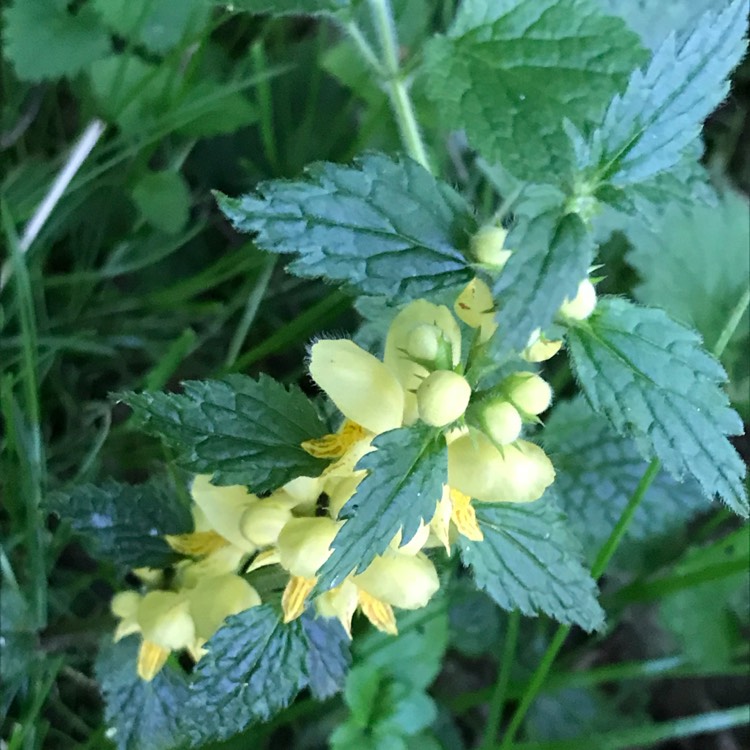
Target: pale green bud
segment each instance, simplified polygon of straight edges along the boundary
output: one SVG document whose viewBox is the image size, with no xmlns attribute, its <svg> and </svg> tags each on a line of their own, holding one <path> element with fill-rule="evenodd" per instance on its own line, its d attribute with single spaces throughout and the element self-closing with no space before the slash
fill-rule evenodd
<svg viewBox="0 0 750 750">
<path fill-rule="evenodd" d="M 483 421 L 487 433 L 496 444 L 505 445 L 513 442 L 519 437 L 522 427 L 522 419 L 516 408 L 507 401 L 500 400 L 489 404 L 483 409 Z"/>
<path fill-rule="evenodd" d="M 583 320 L 589 317 L 593 312 L 596 306 L 597 296 L 594 286 L 589 279 L 584 279 L 579 285 L 577 293 L 573 300 L 566 299 L 558 313 L 563 317 L 575 320 Z"/>
<path fill-rule="evenodd" d="M 409 333 L 406 349 L 410 357 L 416 360 L 420 360 L 428 362 L 434 361 L 438 356 L 440 348 L 441 331 L 434 325 L 423 324 L 416 327 Z"/>
<path fill-rule="evenodd" d="M 509 397 L 514 404 L 526 414 L 535 415 L 542 413 L 549 407 L 552 399 L 552 390 L 548 383 L 535 373 L 516 373 L 509 381 Z"/>
<path fill-rule="evenodd" d="M 507 231 L 501 227 L 487 225 L 481 228 L 471 239 L 470 245 L 472 253 L 478 262 L 498 268 L 502 268 L 507 262 L 512 252 L 504 248 Z"/>
<path fill-rule="evenodd" d="M 453 422 L 463 415 L 469 402 L 471 394 L 471 387 L 463 376 L 448 370 L 440 370 L 432 373 L 422 382 L 417 391 L 417 400 L 419 416 L 425 423 L 437 427 L 442 427 Z"/>
<path fill-rule="evenodd" d="M 256 546 L 263 547 L 271 545 L 275 543 L 282 528 L 292 517 L 291 511 L 283 503 L 270 500 L 260 500 L 244 512 L 240 520 L 240 528 L 243 536 Z"/>
</svg>

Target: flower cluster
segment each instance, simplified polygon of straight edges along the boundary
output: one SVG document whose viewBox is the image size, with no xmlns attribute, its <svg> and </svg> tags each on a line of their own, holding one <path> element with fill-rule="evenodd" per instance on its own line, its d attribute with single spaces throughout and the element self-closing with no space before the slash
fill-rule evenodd
<svg viewBox="0 0 750 750">
<path fill-rule="evenodd" d="M 481 278 L 476 278 L 458 295 L 453 308 L 416 299 L 397 314 L 387 333 L 382 361 L 348 339 L 320 340 L 310 347 L 309 375 L 340 411 L 343 419 L 337 432 L 303 443 L 306 452 L 329 463 L 319 477 L 298 477 L 263 499 L 238 486 L 214 486 L 208 476 L 196 476 L 191 487 L 195 532 L 166 538 L 173 548 L 187 558 L 176 566 L 165 590 L 163 576 L 141 572 L 147 593 L 122 592 L 113 599 L 112 610 L 121 619 L 115 638 L 138 632 L 142 637 L 137 670 L 145 680 L 153 678 L 172 651 L 186 649 L 195 661 L 202 656 L 203 646 L 228 616 L 260 604 L 260 596 L 242 575 L 273 564 L 289 575 L 281 600 L 285 623 L 302 615 L 317 582 L 317 573 L 332 554 L 331 544 L 344 523 L 339 514 L 368 473 L 358 467 L 361 458 L 375 449 L 372 440 L 382 433 L 421 422 L 443 440 L 449 463 L 441 497 L 436 497 L 432 517 L 424 518 L 417 533 L 403 545 L 400 531 L 364 571 L 350 574 L 341 584 L 314 597 L 312 605 L 319 616 L 337 618 L 349 634 L 357 609 L 382 632 L 397 633 L 394 610 L 423 608 L 439 588 L 438 571 L 425 549 L 442 548 L 449 554 L 458 534 L 479 542 L 483 537 L 472 503 L 530 502 L 539 499 L 554 479 L 554 468 L 542 448 L 521 436 L 551 404 L 552 389 L 531 367 L 553 356 L 563 344 L 535 332 L 518 359 L 495 380 L 473 362 L 498 330 L 492 294 Z M 480 265 L 500 270 L 511 254 L 504 248 L 505 230 L 489 227 L 475 237 L 471 246 Z M 580 319 L 592 314 L 597 299 L 592 282 L 584 279 L 575 298 L 564 303 L 559 316 Z"/>
</svg>

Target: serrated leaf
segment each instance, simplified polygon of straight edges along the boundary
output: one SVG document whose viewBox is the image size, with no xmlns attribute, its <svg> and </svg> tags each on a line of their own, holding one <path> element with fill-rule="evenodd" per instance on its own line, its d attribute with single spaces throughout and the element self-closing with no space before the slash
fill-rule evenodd
<svg viewBox="0 0 750 750">
<path fill-rule="evenodd" d="M 447 35 L 433 40 L 425 47 L 425 66 L 428 79 L 428 95 L 434 100 L 447 127 L 465 130 L 471 144 L 490 162 L 501 162 L 519 178 L 548 182 L 565 173 L 570 161 L 569 144 L 561 126 L 564 116 L 580 127 L 587 120 L 598 121 L 611 97 L 623 87 L 633 67 L 644 60 L 637 36 L 628 30 L 622 20 L 603 16 L 595 1 L 584 0 L 464 0 Z"/>
<path fill-rule="evenodd" d="M 581 397 L 571 401 L 558 404 L 545 424 L 543 439 L 545 449 L 556 467 L 555 493 L 573 531 L 582 543 L 588 563 L 593 563 L 598 551 L 610 535 L 648 466 L 632 440 L 617 433 L 606 418 L 593 412 Z M 690 478 L 680 483 L 662 470 L 649 487 L 626 532 L 625 541 L 638 542 L 669 534 L 682 527 L 699 511 L 706 508 L 706 501 L 696 481 Z"/>
<path fill-rule="evenodd" d="M 468 283 L 472 275 L 462 251 L 477 226 L 470 207 L 452 188 L 436 179 L 419 164 L 407 158 L 395 161 L 383 155 L 371 154 L 360 158 L 353 167 L 320 162 L 308 168 L 305 181 L 276 181 L 260 184 L 257 194 L 234 198 L 218 195 L 219 206 L 239 231 L 257 233 L 256 244 L 268 252 L 297 255 L 287 269 L 295 275 L 348 283 L 362 294 L 387 296 L 404 301 Z"/>
<path fill-rule="evenodd" d="M 264 374 L 257 380 L 241 375 L 231 375 L 221 380 L 184 382 L 184 394 L 150 393 L 119 393 L 119 398 L 133 408 L 137 420 L 144 429 L 162 438 L 180 453 L 176 461 L 189 471 L 213 474 L 212 482 L 219 485 L 245 484 L 255 493 L 271 492 L 297 476 L 318 476 L 326 466 L 325 462 L 312 457 L 301 448 L 301 442 L 322 436 L 327 430 L 312 404 L 298 387 L 282 385 Z"/>
<path fill-rule="evenodd" d="M 126 569 L 143 566 L 164 567 L 174 561 L 175 555 L 163 538 L 165 534 L 180 534 L 192 531 L 193 521 L 189 508 L 164 481 L 155 479 L 139 485 L 123 484 L 110 479 L 101 485 L 85 484 L 75 486 L 71 490 L 52 493 L 46 500 L 46 509 L 69 521 L 72 527 L 90 542 L 96 555 L 111 560 L 119 567 Z"/>
<path fill-rule="evenodd" d="M 460 536 L 459 541 L 463 563 L 470 567 L 477 586 L 485 591 L 505 610 L 518 610 L 529 617 L 543 613 L 565 624 L 576 624 L 588 631 L 601 628 L 604 622 L 604 613 L 597 601 L 597 585 L 581 562 L 583 554 L 578 541 L 571 532 L 550 491 L 541 499 L 531 503 L 475 504 L 476 514 L 485 539 L 476 543 Z"/>
<path fill-rule="evenodd" d="M 176 2 L 169 0 L 94 0 L 93 5 L 109 28 L 118 34 L 144 46 L 152 52 L 163 53 L 177 45 L 188 31 L 205 23 L 208 17 L 209 7 L 205 0 L 183 0 Z"/>
<path fill-rule="evenodd" d="M 147 172 L 135 185 L 132 192 L 132 196 L 144 219 L 154 227 L 168 234 L 176 234 L 183 230 L 189 218 L 190 200 L 190 194 L 188 186 L 181 174 L 171 171 Z"/>
<path fill-rule="evenodd" d="M 205 644 L 208 652 L 198 663 L 191 686 L 194 711 L 186 717 L 187 731 L 193 743 L 226 738 L 237 733 L 253 722 L 267 719 L 288 705 L 306 684 L 306 645 L 300 621 L 284 625 L 276 611 L 269 604 L 255 607 L 227 619 L 226 624 Z"/>
<path fill-rule="evenodd" d="M 574 299 L 580 282 L 587 277 L 594 253 L 593 239 L 578 215 L 569 213 L 561 218 L 559 213 L 552 211 L 535 218 L 524 227 L 523 231 L 510 236 L 509 247 L 513 247 L 514 239 L 519 243 L 494 284 L 492 292 L 499 310 L 496 316 L 499 325 L 495 345 L 502 351 L 523 349 L 527 344 L 531 333 L 537 328 L 546 328 L 552 321 L 566 298 Z"/>
<path fill-rule="evenodd" d="M 343 686 L 351 663 L 350 638 L 338 620 L 315 617 L 307 613 L 301 619 L 303 633 L 307 644 L 306 667 L 309 688 L 314 696 L 321 701 L 339 692 Z"/>
<path fill-rule="evenodd" d="M 105 721 L 113 731 L 110 735 L 120 750 L 173 750 L 184 747 L 185 734 L 181 724 L 191 697 L 188 679 L 181 671 L 168 665 L 158 673 L 151 682 L 145 682 L 136 674 L 136 667 L 139 638 L 129 637 L 115 644 L 108 641 L 101 650 L 97 661 L 96 670 L 106 700 Z"/>
<path fill-rule="evenodd" d="M 447 478 L 447 452 L 444 441 L 436 440 L 434 431 L 416 427 L 393 430 L 374 438 L 373 445 L 378 449 L 359 460 L 356 469 L 367 469 L 369 473 L 360 484 L 354 497 L 347 502 L 339 515 L 346 520 L 331 544 L 332 554 L 318 572 L 318 591 L 338 586 L 351 572 L 363 572 L 376 556 L 383 552 L 397 533 L 402 531 L 402 544 L 408 543 L 419 528 L 421 521 L 429 522 L 442 495 L 442 488 Z"/>
<path fill-rule="evenodd" d="M 579 164 L 582 168 L 595 167 L 595 183 L 608 182 L 619 188 L 646 180 L 655 175 L 668 170 L 678 163 L 686 147 L 699 138 L 703 121 L 725 97 L 729 86 L 728 77 L 744 55 L 747 12 L 747 0 L 734 0 L 719 12 L 709 11 L 695 21 L 695 27 L 689 35 L 678 41 L 675 34 L 669 35 L 656 51 L 647 67 L 632 74 L 626 91 L 612 100 L 602 124 L 592 137 L 590 150 Z"/>
<path fill-rule="evenodd" d="M 51 0 L 18 0 L 3 12 L 5 54 L 12 63 L 18 77 L 23 80 L 38 81 L 48 78 L 56 78 L 73 75 L 84 69 L 94 61 L 107 55 L 111 48 L 109 36 L 101 26 L 96 13 L 88 6 L 77 7 L 75 14 L 69 9 L 68 4 Z"/>
<path fill-rule="evenodd" d="M 661 310 L 640 307 L 622 299 L 602 297 L 593 316 L 568 331 L 568 344 L 576 376 L 594 410 L 605 414 L 620 434 L 631 435 L 644 458 L 656 456 L 673 476 L 693 475 L 708 498 L 718 493 L 731 509 L 743 516 L 748 516 L 748 501 L 743 481 L 745 465 L 725 436 L 742 433 L 742 421 L 728 405 L 728 400 L 720 386 L 727 378 L 720 364 L 702 349 L 698 335 L 672 320 Z"/>
</svg>

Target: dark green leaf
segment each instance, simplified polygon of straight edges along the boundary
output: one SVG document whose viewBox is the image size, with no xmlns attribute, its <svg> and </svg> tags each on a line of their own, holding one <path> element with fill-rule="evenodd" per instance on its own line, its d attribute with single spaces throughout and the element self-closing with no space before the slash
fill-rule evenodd
<svg viewBox="0 0 750 750">
<path fill-rule="evenodd" d="M 188 680 L 184 673 L 168 664 L 151 682 L 145 682 L 136 674 L 136 666 L 139 638 L 130 637 L 116 644 L 108 642 L 104 645 L 98 657 L 96 670 L 106 701 L 105 719 L 112 732 L 112 737 L 119 750 L 178 750 L 185 747 L 185 735 L 181 725 L 191 696 Z"/>
<path fill-rule="evenodd" d="M 463 562 L 471 567 L 476 584 L 490 595 L 505 610 L 519 610 L 523 615 L 534 616 L 543 613 L 565 624 L 576 624 L 588 631 L 602 628 L 605 615 L 597 601 L 597 585 L 581 563 L 583 554 L 579 543 L 566 524 L 565 518 L 548 490 L 543 499 L 530 503 L 476 504 L 476 514 L 484 535 L 484 541 L 475 542 L 459 537 Z"/>
<path fill-rule="evenodd" d="M 192 531 L 193 523 L 189 508 L 165 482 L 158 479 L 138 485 L 125 484 L 110 480 L 101 485 L 85 484 L 76 486 L 67 492 L 55 492 L 48 497 L 46 503 L 47 509 L 68 520 L 73 528 L 91 542 L 96 555 L 109 559 L 124 569 L 143 566 L 163 567 L 174 561 L 175 555 L 162 537 L 166 534 L 178 534 Z"/>
<path fill-rule="evenodd" d="M 212 482 L 219 485 L 245 484 L 258 493 L 271 491 L 299 476 L 318 476 L 325 467 L 325 462 L 312 457 L 301 448 L 301 442 L 322 436 L 327 430 L 311 403 L 298 387 L 282 385 L 264 374 L 257 380 L 241 375 L 232 375 L 217 381 L 190 381 L 183 383 L 184 394 L 149 393 L 127 393 L 117 396 L 134 409 L 135 415 L 144 429 L 159 436 L 181 453 L 177 462 L 190 471 L 213 474 Z"/>
<path fill-rule="evenodd" d="M 556 468 L 555 492 L 573 530 L 582 542 L 589 563 L 593 563 L 599 549 L 608 538 L 648 466 L 631 439 L 619 435 L 604 417 L 594 413 L 582 397 L 569 402 L 558 404 L 546 424 L 543 434 L 544 446 Z M 689 479 L 680 483 L 662 470 L 652 483 L 628 527 L 625 539 L 634 542 L 647 541 L 680 529 L 699 511 L 705 509 L 706 501 L 696 481 Z"/>
<path fill-rule="evenodd" d="M 566 173 L 572 155 L 561 123 L 565 117 L 580 127 L 588 120 L 598 121 L 613 95 L 622 89 L 632 68 L 644 60 L 637 38 L 620 19 L 604 17 L 594 1 L 586 0 L 464 0 L 447 35 L 433 40 L 425 48 L 425 65 L 429 83 L 427 91 L 436 104 L 447 127 L 466 130 L 469 141 L 490 162 L 501 162 L 519 178 L 549 182 Z"/>
<path fill-rule="evenodd" d="M 679 42 L 674 34 L 669 35 L 656 51 L 647 68 L 633 72 L 624 95 L 614 97 L 599 130 L 593 136 L 590 147 L 579 154 L 579 167 L 595 167 L 595 182 L 607 181 L 618 187 L 641 182 L 676 165 L 686 147 L 699 138 L 704 120 L 726 96 L 729 87 L 728 76 L 744 55 L 747 12 L 746 0 L 734 0 L 719 12 L 711 11 L 696 19 L 694 30 Z"/>
<path fill-rule="evenodd" d="M 592 237 L 577 214 L 569 214 L 560 218 L 558 213 L 550 212 L 537 217 L 525 226 L 522 232 L 511 234 L 509 247 L 514 247 L 513 242 L 517 237 L 518 245 L 492 287 L 493 297 L 499 306 L 497 344 L 502 351 L 524 348 L 535 328 L 547 328 L 566 298 L 574 299 L 579 283 L 587 277 L 594 251 Z"/>
<path fill-rule="evenodd" d="M 305 182 L 277 181 L 261 184 L 257 194 L 234 198 L 218 195 L 219 206 L 239 231 L 257 233 L 256 243 L 268 252 L 298 255 L 287 268 L 291 273 L 304 277 L 321 277 L 350 284 L 361 293 L 407 300 L 465 284 L 473 276 L 462 253 L 477 226 L 469 207 L 452 188 L 436 179 L 420 165 L 409 159 L 394 161 L 383 155 L 371 154 L 361 158 L 353 168 L 322 162 L 309 168 Z"/>
<path fill-rule="evenodd" d="M 308 685 L 313 695 L 320 700 L 330 697 L 340 691 L 344 684 L 351 660 L 350 647 L 350 639 L 339 620 L 314 617 L 307 613 L 302 617 L 302 630 L 307 643 L 306 670 L 308 678 Z"/>
<path fill-rule="evenodd" d="M 0 586 L 0 672 L 4 685 L 8 689 L 17 678 L 31 674 L 31 665 L 36 656 L 37 637 L 35 631 L 33 617 L 28 605 L 21 592 L 5 579 Z M 3 697 L 0 701 L 0 706 L 4 705 L 5 701 Z"/>
<path fill-rule="evenodd" d="M 228 618 L 225 625 L 207 642 L 208 653 L 198 663 L 192 684 L 192 702 L 187 711 L 183 708 L 187 729 L 194 744 L 225 738 L 237 733 L 253 722 L 266 720 L 289 704 L 306 683 L 306 644 L 301 623 L 297 621 L 287 625 L 282 624 L 278 614 L 270 605 L 262 605 Z"/>
<path fill-rule="evenodd" d="M 402 544 L 408 543 L 419 528 L 421 521 L 429 522 L 442 495 L 442 488 L 447 476 L 447 453 L 444 441 L 435 438 L 434 431 L 416 427 L 393 430 L 377 437 L 372 444 L 378 449 L 368 454 L 359 461 L 356 468 L 370 470 L 354 496 L 343 508 L 340 517 L 347 519 L 332 543 L 333 553 L 318 573 L 318 589 L 323 590 L 339 585 L 352 571 L 363 572 L 375 556 L 383 552 L 397 533 L 402 530 Z"/>
<path fill-rule="evenodd" d="M 295 15 L 330 15 L 345 18 L 349 16 L 352 0 L 236 0 L 230 4 L 233 11 L 243 11 L 255 14 L 268 14 L 276 16 Z M 225 0 L 211 0 L 214 4 L 226 6 Z"/>
<path fill-rule="evenodd" d="M 96 13 L 88 6 L 78 7 L 75 14 L 68 8 L 68 4 L 52 0 L 17 0 L 3 12 L 5 54 L 12 64 L 19 79 L 35 81 L 74 75 L 96 60 L 107 55 L 111 48 L 109 37 L 100 24 Z"/>
<path fill-rule="evenodd" d="M 708 498 L 718 493 L 734 512 L 748 516 L 748 502 L 743 480 L 745 465 L 725 436 L 742 432 L 742 423 L 720 387 L 727 377 L 721 365 L 701 348 L 699 336 L 671 319 L 663 311 L 640 307 L 621 299 L 603 297 L 591 319 L 569 329 L 568 343 L 576 375 L 594 410 L 605 414 L 620 433 L 632 436 L 641 454 L 647 458 L 658 457 L 668 471 L 678 478 L 687 473 L 697 479 Z"/>
</svg>

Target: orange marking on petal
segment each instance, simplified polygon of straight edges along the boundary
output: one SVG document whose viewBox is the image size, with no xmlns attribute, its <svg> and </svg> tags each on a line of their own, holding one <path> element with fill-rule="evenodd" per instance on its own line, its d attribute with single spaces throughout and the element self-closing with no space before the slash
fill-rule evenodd
<svg viewBox="0 0 750 750">
<path fill-rule="evenodd" d="M 195 557 L 208 555 L 228 545 L 228 541 L 214 530 L 205 531 L 176 535 L 165 535 L 165 539 L 170 546 L 178 553 Z"/>
<path fill-rule="evenodd" d="M 137 661 L 137 671 L 140 678 L 147 682 L 152 680 L 164 666 L 171 651 L 148 640 L 143 640 L 140 646 Z"/>
<path fill-rule="evenodd" d="M 316 582 L 314 578 L 311 579 L 298 576 L 292 576 L 284 590 L 282 597 L 283 622 L 288 623 L 298 618 L 304 611 L 307 596 L 314 587 Z"/>
<path fill-rule="evenodd" d="M 451 519 L 461 534 L 473 541 L 482 541 L 484 538 L 483 533 L 478 523 L 475 511 L 471 503 L 471 498 L 458 490 L 451 488 L 450 493 L 452 504 Z"/>
<path fill-rule="evenodd" d="M 388 604 L 372 596 L 360 588 L 358 595 L 359 605 L 362 612 L 375 627 L 382 632 L 392 635 L 397 635 L 398 631 L 395 616 L 392 607 Z"/>
<path fill-rule="evenodd" d="M 303 442 L 301 446 L 305 451 L 316 458 L 333 459 L 341 458 L 355 443 L 367 436 L 367 431 L 361 426 L 352 420 L 346 419 L 337 433 L 329 434 L 319 438 Z"/>
</svg>

